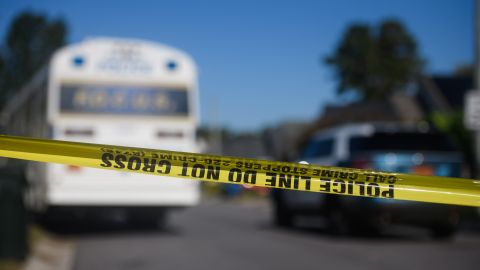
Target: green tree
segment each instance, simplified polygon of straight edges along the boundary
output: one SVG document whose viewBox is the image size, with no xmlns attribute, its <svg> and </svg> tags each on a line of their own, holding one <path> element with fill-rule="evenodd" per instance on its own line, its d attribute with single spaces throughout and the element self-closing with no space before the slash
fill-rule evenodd
<svg viewBox="0 0 480 270">
<path fill-rule="evenodd" d="M 474 176 L 476 163 L 475 162 L 475 146 L 472 134 L 472 132 L 465 127 L 463 122 L 464 116 L 463 111 L 455 111 L 450 113 L 434 112 L 430 115 L 428 120 L 439 130 L 444 133 L 448 135 L 449 137 L 457 147 L 464 155 L 465 160 L 469 165 L 470 175 Z"/>
<path fill-rule="evenodd" d="M 40 14 L 28 11 L 16 15 L 8 28 L 6 37 L 2 44 L 2 49 L 0 53 L 0 106 L 3 106 L 8 98 L 34 75 L 42 66 L 46 64 L 53 52 L 58 48 L 65 44 L 67 32 L 67 27 L 62 19 L 55 19 L 51 20 Z"/>
<path fill-rule="evenodd" d="M 394 91 L 401 90 L 421 73 L 424 61 L 418 56 L 417 45 L 414 38 L 398 20 L 385 20 L 375 27 L 364 24 L 353 24 L 347 29 L 334 53 L 325 58 L 325 63 L 332 67 L 338 80 L 337 93 L 342 94 L 349 91 L 355 92 L 364 100 L 383 99 Z"/>
</svg>

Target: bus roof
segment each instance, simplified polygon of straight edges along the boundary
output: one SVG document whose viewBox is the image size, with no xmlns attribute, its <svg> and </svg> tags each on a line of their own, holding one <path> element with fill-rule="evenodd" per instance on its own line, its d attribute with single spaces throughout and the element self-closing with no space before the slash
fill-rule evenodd
<svg viewBox="0 0 480 270">
<path fill-rule="evenodd" d="M 57 51 L 52 58 L 50 65 L 50 78 L 54 80 L 58 79 L 65 80 L 111 81 L 113 79 L 117 81 L 140 80 L 146 83 L 152 83 L 170 81 L 174 84 L 176 82 L 188 82 L 195 83 L 197 74 L 195 63 L 189 55 L 182 51 L 159 43 L 134 39 L 98 37 L 99 38 L 89 38 L 79 43 L 69 45 Z"/>
</svg>

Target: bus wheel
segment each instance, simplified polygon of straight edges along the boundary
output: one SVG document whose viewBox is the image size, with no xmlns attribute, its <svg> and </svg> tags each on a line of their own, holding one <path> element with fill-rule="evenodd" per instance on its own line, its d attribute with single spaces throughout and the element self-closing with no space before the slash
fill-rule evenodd
<svg viewBox="0 0 480 270">
<path fill-rule="evenodd" d="M 149 209 L 145 211 L 139 210 L 135 210 L 131 212 L 129 216 L 130 222 L 133 226 L 148 229 L 164 229 L 166 225 L 167 221 L 167 214 L 165 209 Z"/>
</svg>

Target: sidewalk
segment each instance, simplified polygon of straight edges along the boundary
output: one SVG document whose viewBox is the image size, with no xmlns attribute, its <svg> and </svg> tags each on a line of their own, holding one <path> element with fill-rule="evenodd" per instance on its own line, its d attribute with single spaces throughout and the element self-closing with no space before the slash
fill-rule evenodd
<svg viewBox="0 0 480 270">
<path fill-rule="evenodd" d="M 52 236 L 44 236 L 33 248 L 31 254 L 25 265 L 25 270 L 69 270 L 73 268 L 75 249 L 75 244 L 73 240 L 56 238 Z"/>
</svg>

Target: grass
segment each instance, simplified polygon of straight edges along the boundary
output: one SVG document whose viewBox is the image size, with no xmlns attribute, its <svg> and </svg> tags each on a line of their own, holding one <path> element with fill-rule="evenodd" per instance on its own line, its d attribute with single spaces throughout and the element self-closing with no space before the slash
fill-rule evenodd
<svg viewBox="0 0 480 270">
<path fill-rule="evenodd" d="M 29 244 L 31 249 L 44 237 L 45 233 L 38 227 L 34 225 L 31 225 L 29 229 Z M 16 261 L 14 260 L 0 260 L 0 270 L 22 270 L 25 262 Z"/>
<path fill-rule="evenodd" d="M 22 264 L 18 262 L 14 261 L 7 260 L 3 261 L 0 261 L 0 270 L 18 270 L 22 269 Z"/>
<path fill-rule="evenodd" d="M 45 232 L 35 225 L 31 225 L 29 231 L 29 238 L 30 242 L 29 244 L 31 248 L 35 246 L 44 236 L 45 238 Z"/>
</svg>

